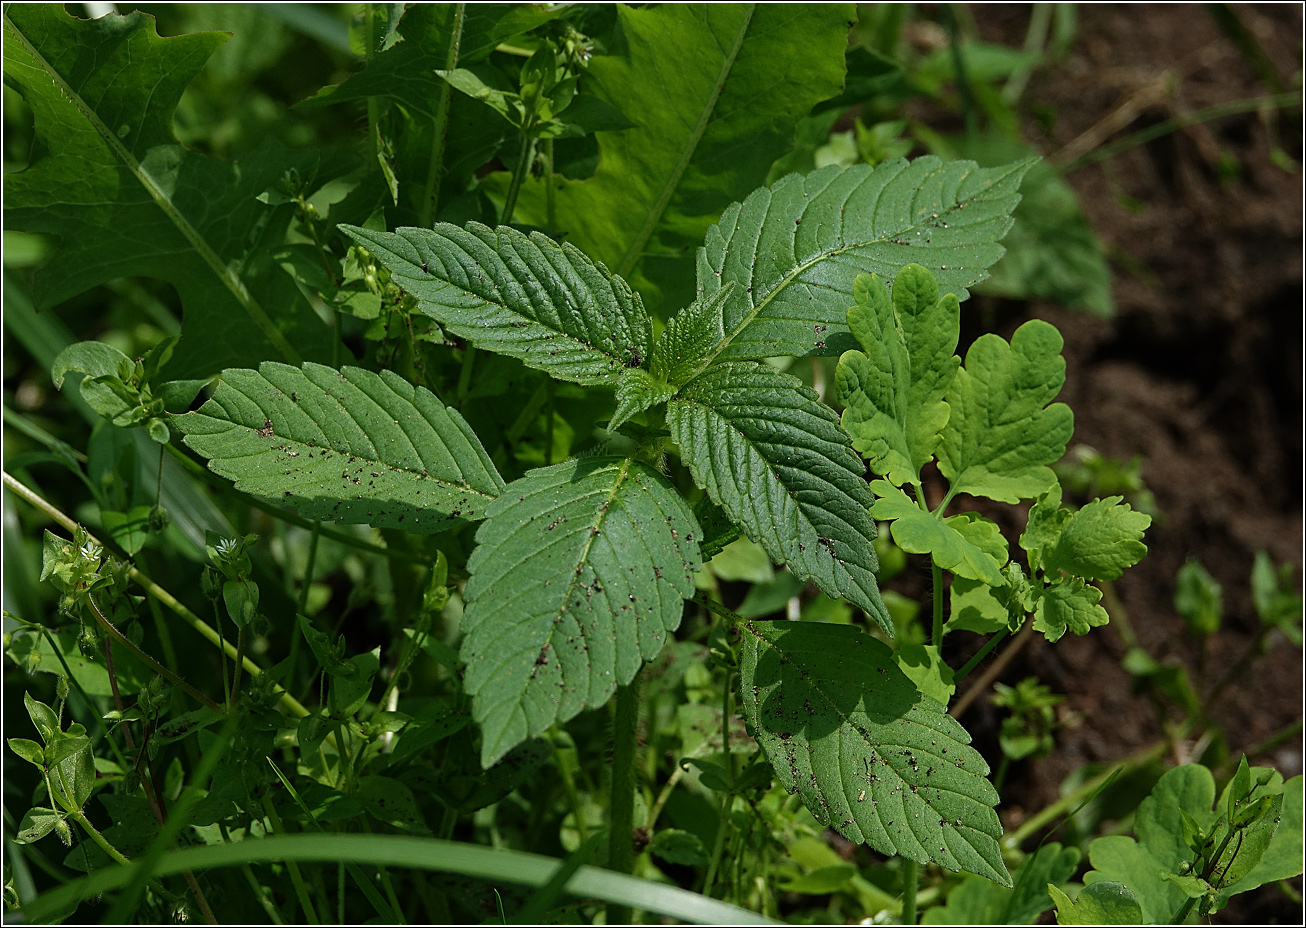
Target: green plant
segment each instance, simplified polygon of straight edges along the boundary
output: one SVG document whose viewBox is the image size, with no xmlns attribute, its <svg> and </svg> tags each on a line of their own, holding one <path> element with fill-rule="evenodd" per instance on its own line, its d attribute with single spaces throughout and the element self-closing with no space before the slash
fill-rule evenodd
<svg viewBox="0 0 1306 928">
<path fill-rule="evenodd" d="M 5 897 L 31 919 L 69 916 L 84 898 L 109 890 L 107 920 L 213 917 L 213 890 L 270 920 L 540 919 L 548 913 L 629 921 L 635 909 L 718 922 L 751 916 L 708 895 L 776 916 L 778 891 L 839 896 L 913 920 L 921 865 L 968 872 L 947 900 L 1026 920 L 1053 904 L 1041 887 L 1070 879 L 1078 856 L 1053 845 L 1008 872 L 987 764 L 946 708 L 958 681 L 1027 620 L 1051 640 L 1106 623 L 1097 587 L 1139 560 L 1148 519 L 1114 497 L 1070 511 L 1051 470 L 1071 436 L 1058 333 L 1041 321 L 980 339 L 958 358 L 959 303 L 1000 257 L 1030 158 L 988 167 L 930 156 L 907 161 L 898 120 L 856 124 L 857 164 L 775 172 L 845 80 L 849 7 L 550 8 L 461 5 L 364 6 L 345 33 L 303 8 L 279 12 L 355 51 L 362 67 L 338 86 L 310 88 L 292 123 L 316 137 L 317 149 L 250 148 L 234 165 L 178 143 L 172 113 L 220 35 L 159 37 L 145 14 L 79 22 L 53 6 L 5 8 L 7 93 L 33 113 L 30 165 L 6 176 L 6 219 L 48 263 L 6 287 L 8 325 L 92 429 L 84 455 L 6 405 L 6 423 L 46 450 L 6 459 L 5 487 L 45 529 L 41 576 L 59 599 L 30 577 L 6 617 L 6 653 L 27 675 L 25 706 L 40 739 L 11 738 L 32 796 L 13 832 L 18 862 L 42 869 L 46 894 L 15 869 Z M 104 285 L 156 325 L 114 326 L 103 341 L 80 341 L 35 311 Z M 923 641 L 911 601 L 880 593 L 878 551 L 931 557 L 933 623 Z M 1033 501 L 1017 565 L 994 521 L 949 507 L 977 498 Z M 367 107 L 363 154 L 334 143 L 325 115 L 351 102 Z M 841 861 L 821 836 L 825 826 L 896 860 L 869 873 Z M 956 629 L 990 635 L 981 652 L 955 671 L 943 660 L 943 633 Z M 1292 625 L 1287 579 L 1271 575 L 1258 593 L 1276 627 Z M 721 594 L 727 577 L 761 579 L 736 614 Z M 815 389 L 832 358 L 842 420 Z M 127 274 L 175 286 L 180 324 L 164 292 L 114 281 Z M 762 622 L 779 604 L 807 621 Z M 74 845 L 55 860 L 49 834 Z"/>
</svg>

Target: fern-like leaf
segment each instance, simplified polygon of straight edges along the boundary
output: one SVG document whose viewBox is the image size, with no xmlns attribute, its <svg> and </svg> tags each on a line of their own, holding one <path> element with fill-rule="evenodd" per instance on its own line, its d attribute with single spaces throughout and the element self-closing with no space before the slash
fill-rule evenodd
<svg viewBox="0 0 1306 928">
<path fill-rule="evenodd" d="M 348 367 L 338 370 L 310 362 L 299 368 L 266 361 L 258 370 L 236 369 L 225 371 L 212 397 L 198 411 L 175 418 L 189 446 L 210 459 L 211 470 L 234 481 L 237 489 L 292 505 L 309 518 L 393 528 L 418 533 L 440 532 L 458 518 L 479 519 L 502 489 L 504 483 L 481 444 L 459 413 L 444 406 L 433 394 L 390 372 L 375 373 Z"/>
<path fill-rule="evenodd" d="M 473 714 L 483 733 L 482 762 L 488 768 L 515 745 L 608 700 L 618 686 L 628 684 L 644 661 L 654 658 L 681 620 L 684 599 L 694 593 L 693 575 L 700 569 L 699 530 L 689 506 L 661 475 L 634 460 L 608 457 L 576 460 L 533 471 L 506 487 L 476 535 L 478 544 L 469 561 L 461 656 L 466 664 L 465 689 L 473 698 Z"/>
<path fill-rule="evenodd" d="M 864 479 L 864 467 L 837 421 L 836 415 L 796 378 L 753 363 L 729 362 L 716 365 L 685 386 L 668 405 L 667 422 L 693 477 L 743 530 L 800 578 L 813 580 L 829 596 L 848 599 L 876 619 L 890 635 L 893 627 L 874 578 L 879 566 L 873 545 L 876 532 L 868 510 L 874 502 Z"/>
<path fill-rule="evenodd" d="M 727 208 L 698 253 L 698 296 L 701 300 L 733 282 L 736 286 L 724 309 L 724 337 L 713 353 L 716 358 L 736 359 L 837 354 L 857 346 L 846 325 L 845 312 L 853 302 L 853 282 L 859 273 L 875 273 L 891 281 L 899 268 L 914 262 L 932 270 L 941 291 L 967 298 L 967 287 L 981 281 L 1004 252 L 998 242 L 1010 227 L 1022 177 L 1034 162 L 1030 160 L 985 170 L 968 161 L 944 162 L 930 155 L 909 162 L 900 158 L 877 166 L 827 167 L 806 175 L 791 175 Z"/>
<path fill-rule="evenodd" d="M 994 809 L 999 797 L 986 778 L 989 769 L 960 724 L 949 716 L 944 705 L 922 694 L 897 666 L 888 647 L 854 627 L 815 623 L 742 621 L 743 643 L 740 687 L 745 711 L 781 785 L 799 794 L 816 819 L 851 839 L 887 854 L 979 874 L 1008 887 L 1012 885 L 998 846 L 1002 828 Z"/>
<path fill-rule="evenodd" d="M 495 229 L 473 222 L 463 228 L 439 222 L 434 229 L 404 228 L 385 233 L 344 225 L 340 226 L 390 270 L 394 282 L 417 298 L 420 309 L 440 322 L 446 330 L 482 348 L 516 358 L 559 379 L 585 384 L 614 384 L 623 369 L 642 366 L 651 349 L 653 327 L 641 300 L 624 280 L 567 243 L 560 244 L 540 233 L 524 234 L 504 225 Z"/>
</svg>

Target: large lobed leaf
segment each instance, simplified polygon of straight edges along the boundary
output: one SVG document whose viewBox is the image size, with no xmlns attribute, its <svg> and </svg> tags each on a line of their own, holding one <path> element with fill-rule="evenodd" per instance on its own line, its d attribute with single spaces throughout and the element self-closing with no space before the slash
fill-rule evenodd
<svg viewBox="0 0 1306 928">
<path fill-rule="evenodd" d="M 187 444 L 210 459 L 210 469 L 235 481 L 236 488 L 292 505 L 311 518 L 429 533 L 443 530 L 458 518 L 480 519 L 504 484 L 477 437 L 457 411 L 445 407 L 434 395 L 388 371 L 378 374 L 348 366 L 340 371 L 310 362 L 301 368 L 266 361 L 258 370 L 226 370 L 213 396 L 200 410 L 175 418 Z"/>
<path fill-rule="evenodd" d="M 568 239 L 625 275 L 647 254 L 673 254 L 700 241 L 709 223 L 729 204 L 764 183 L 772 162 L 792 147 L 794 126 L 814 105 L 838 93 L 842 85 L 849 23 L 856 17 L 852 6 L 840 4 L 670 4 L 644 9 L 617 7 L 619 47 L 590 61 L 583 87 L 623 112 L 636 128 L 599 134 L 599 171 L 589 181 L 559 182 L 556 194 L 557 229 L 568 234 Z M 544 181 L 527 181 L 518 200 L 516 217 L 543 227 L 548 219 Z M 688 261 L 672 261 L 678 271 L 687 271 Z"/>
<path fill-rule="evenodd" d="M 280 243 L 293 212 L 292 205 L 270 206 L 258 200 L 292 168 L 307 177 L 316 158 L 267 146 L 237 166 L 212 159 L 181 147 L 173 133 L 172 117 L 184 89 L 227 36 L 214 32 L 160 39 L 151 16 L 110 14 L 91 21 L 72 18 L 59 4 L 15 4 L 4 9 L 4 67 L 6 82 L 18 88 L 33 112 L 37 141 L 31 166 L 4 179 L 6 227 L 52 234 L 60 239 L 51 259 L 36 275 L 33 297 L 39 309 L 51 306 L 108 280 L 133 274 L 161 278 L 176 286 L 184 311 L 182 337 L 168 371 L 175 377 L 198 376 L 276 356 L 297 362 L 301 357 L 325 359 L 330 355 L 330 330 L 317 318 L 292 279 L 260 243 Z"/>
<path fill-rule="evenodd" d="M 782 786 L 800 795 L 815 818 L 852 840 L 886 853 L 978 874 L 1009 887 L 1012 883 L 998 847 L 1001 826 L 994 809 L 999 797 L 986 778 L 988 768 L 963 729 L 938 702 L 922 695 L 895 663 L 890 648 L 854 627 L 811 623 L 744 621 L 741 690 L 745 710 Z"/>
<path fill-rule="evenodd" d="M 651 350 L 652 324 L 638 295 L 620 278 L 567 243 L 559 244 L 538 232 L 528 236 L 504 225 L 494 230 L 475 222 L 463 229 L 441 222 L 431 230 L 404 227 L 392 232 L 378 232 L 352 226 L 340 226 L 390 270 L 394 281 L 418 299 L 419 307 L 449 331 L 485 349 L 512 356 L 555 377 L 583 384 L 614 384 L 624 369 L 641 366 Z"/>
<path fill-rule="evenodd" d="M 487 768 L 516 744 L 588 709 L 603 705 L 619 685 L 628 684 L 644 661 L 654 658 L 681 620 L 684 599 L 694 593 L 693 575 L 701 568 L 698 527 L 687 504 L 662 476 L 634 459 L 586 458 L 535 470 L 506 487 L 476 535 L 478 544 L 469 561 L 461 656 L 467 666 L 465 688 L 473 697 L 473 714 L 483 733 L 482 761 Z"/>
<path fill-rule="evenodd" d="M 862 351 L 845 351 L 836 368 L 837 394 L 845 409 L 841 422 L 853 438 L 853 447 L 869 460 L 872 472 L 886 476 L 895 487 L 910 483 L 920 486 L 920 468 L 932 459 L 949 413 L 944 397 L 961 362 L 955 353 L 959 332 L 960 308 L 955 294 L 940 298 L 937 283 L 925 268 L 910 264 L 897 273 L 891 297 L 879 276 L 859 276 L 854 282 L 855 305 L 847 313 L 848 324 Z"/>
<path fill-rule="evenodd" d="M 1061 458 L 1073 430 L 1073 413 L 1064 403 L 1050 403 L 1060 391 L 1065 375 L 1065 360 L 1059 355 L 1064 342 L 1055 327 L 1040 320 L 1029 320 L 1014 332 L 1010 344 L 992 333 L 979 337 L 968 350 L 963 368 L 956 374 L 946 395 L 950 413 L 937 454 L 939 469 L 950 482 L 950 493 L 966 493 L 1012 503 L 1039 496 L 1057 482 L 1049 465 Z"/>
<path fill-rule="evenodd" d="M 846 323 L 845 311 L 854 301 L 853 282 L 859 273 L 877 273 L 886 278 L 912 262 L 932 271 L 940 289 L 966 299 L 967 287 L 983 279 L 988 268 L 1004 253 L 999 241 L 1009 228 L 1021 179 L 1033 162 L 1028 160 L 989 170 L 966 161 L 944 162 L 930 155 L 910 162 L 899 158 L 874 167 L 860 165 L 845 169 L 833 165 L 805 175 L 791 175 L 727 208 L 718 223 L 710 228 L 697 259 L 699 299 L 733 282 L 737 286 L 724 308 L 725 337 L 714 354 L 722 359 L 735 359 L 836 354 L 856 346 Z"/>
<path fill-rule="evenodd" d="M 716 365 L 685 386 L 668 404 L 667 423 L 696 482 L 776 561 L 786 563 L 798 578 L 814 581 L 829 596 L 848 599 L 878 621 L 890 635 L 893 627 L 876 585 L 875 527 L 868 512 L 874 501 L 864 479 L 864 469 L 832 411 L 794 377 L 751 362 L 729 362 Z"/>
</svg>

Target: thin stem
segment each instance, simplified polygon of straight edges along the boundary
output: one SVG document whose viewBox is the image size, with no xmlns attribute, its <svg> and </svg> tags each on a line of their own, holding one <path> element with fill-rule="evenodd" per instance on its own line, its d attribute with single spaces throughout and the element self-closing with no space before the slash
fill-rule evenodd
<svg viewBox="0 0 1306 928">
<path fill-rule="evenodd" d="M 640 701 L 641 671 L 629 684 L 618 689 L 615 711 L 611 796 L 610 803 L 609 868 L 618 873 L 631 874 L 634 864 L 633 835 L 633 822 L 638 723 L 640 715 Z M 628 924 L 632 915 L 629 906 L 609 905 L 607 911 L 609 924 Z"/>
<path fill-rule="evenodd" d="M 948 712 L 954 718 L 959 718 L 980 695 L 987 691 L 990 686 L 1033 635 L 1033 624 L 1026 624 L 1019 634 L 1014 637 L 999 656 L 986 670 L 979 680 L 964 693 Z"/>
<path fill-rule="evenodd" d="M 238 653 L 235 646 L 229 643 L 167 591 L 154 582 L 136 567 L 131 566 L 127 574 L 177 615 L 203 637 L 233 657 Z M 3 484 L 70 532 L 74 532 L 81 526 L 54 506 L 11 476 L 8 472 L 2 472 Z M 282 693 L 281 700 L 297 717 L 304 717 L 310 713 L 277 683 L 273 688 Z M 261 674 L 263 669 L 248 658 L 244 658 L 243 667 L 252 674 Z M 104 546 L 95 536 L 87 532 L 88 539 Z"/>
<path fill-rule="evenodd" d="M 421 227 L 429 227 L 437 214 L 445 148 L 452 88 L 448 81 L 441 81 L 434 119 L 434 135 L 426 180 L 424 186 L 419 214 Z M 454 70 L 457 66 L 464 23 L 466 4 L 458 2 L 455 6 L 449 47 L 444 70 Z"/>
<path fill-rule="evenodd" d="M 954 684 L 958 683 L 968 675 L 1009 633 L 1007 629 L 1002 629 L 988 639 L 977 653 L 959 670 L 954 673 Z"/>
<path fill-rule="evenodd" d="M 455 397 L 455 405 L 460 411 L 467 399 L 470 388 L 472 373 L 476 355 L 476 347 L 469 343 L 464 350 Z"/>
<path fill-rule="evenodd" d="M 314 571 L 319 539 L 321 532 L 321 525 L 320 521 L 314 521 L 303 582 L 297 604 L 298 612 L 302 614 L 307 614 L 307 604 Z"/>
<path fill-rule="evenodd" d="M 938 564 L 931 557 L 933 609 L 932 644 L 936 649 L 941 649 L 943 634 L 943 606 L 942 571 Z M 923 511 L 930 512 L 926 498 L 922 487 L 918 485 L 914 487 L 918 504 Z"/>
<path fill-rule="evenodd" d="M 207 707 L 219 712 L 225 712 L 223 707 L 206 696 L 134 644 L 104 616 L 88 594 L 85 600 L 97 621 L 105 631 L 141 661 L 170 682 L 176 685 Z"/>
<path fill-rule="evenodd" d="M 308 893 L 308 890 L 296 861 L 290 860 L 285 862 L 306 919 L 309 924 L 321 924 Z M 268 820 L 271 831 L 275 834 L 285 834 L 284 828 L 272 802 L 270 794 L 265 792 L 262 798 L 262 805 Z"/>
<path fill-rule="evenodd" d="M 510 223 L 514 212 L 519 193 L 530 167 L 536 145 L 536 140 L 523 135 L 520 140 L 520 148 L 505 201 L 500 223 L 506 225 Z"/>
<path fill-rule="evenodd" d="M 1038 54 L 1041 60 L 1042 51 L 1046 41 L 1054 8 L 1053 3 L 1034 4 L 1032 9 L 1023 51 L 1030 56 Z M 1023 92 L 1034 70 L 1040 62 L 1031 58 L 1031 63 L 1020 67 L 1008 79 L 1002 91 L 1002 100 L 1010 106 L 1014 106 Z"/>
<path fill-rule="evenodd" d="M 112 859 L 119 864 L 130 864 L 131 860 L 117 850 L 90 822 L 81 810 L 75 809 L 68 812 L 69 816 L 75 820 L 91 837 L 94 842 Z"/>
<path fill-rule="evenodd" d="M 917 920 L 917 906 L 918 866 L 917 861 L 902 857 L 902 877 L 903 883 L 901 920 L 904 925 L 915 925 Z"/>
<path fill-rule="evenodd" d="M 942 24 L 948 36 L 950 51 L 956 74 L 957 88 L 967 135 L 972 137 L 977 130 L 977 118 L 975 100 L 969 83 L 961 46 L 961 38 L 957 24 L 955 12 L 952 4 L 944 4 L 940 10 Z"/>
<path fill-rule="evenodd" d="M 554 231 L 556 224 L 556 195 L 554 187 L 554 138 L 547 138 L 544 143 L 544 160 L 546 207 L 546 229 L 551 235 Z"/>
</svg>

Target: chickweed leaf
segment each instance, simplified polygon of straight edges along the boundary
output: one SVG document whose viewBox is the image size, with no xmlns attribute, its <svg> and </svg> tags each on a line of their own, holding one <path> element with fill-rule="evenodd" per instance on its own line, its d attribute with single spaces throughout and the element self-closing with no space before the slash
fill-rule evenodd
<svg viewBox="0 0 1306 928">
<path fill-rule="evenodd" d="M 388 371 L 378 374 L 355 368 L 334 369 L 311 363 L 298 368 L 267 361 L 257 370 L 226 370 L 213 396 L 199 411 L 174 418 L 189 446 L 210 459 L 210 469 L 235 481 L 236 488 L 295 506 L 307 517 L 347 523 L 362 523 L 420 533 L 439 532 L 459 518 L 480 519 L 504 484 L 480 442 L 460 414 L 440 403 L 433 394 Z"/>
<path fill-rule="evenodd" d="M 535 470 L 506 487 L 477 533 L 478 544 L 469 561 L 461 656 L 466 664 L 465 688 L 473 698 L 473 715 L 483 733 L 482 762 L 488 768 L 519 743 L 608 700 L 618 686 L 628 684 L 644 661 L 654 658 L 681 621 L 683 600 L 694 593 L 693 576 L 701 566 L 698 528 L 689 507 L 660 474 L 632 459 L 587 458 Z"/>
<path fill-rule="evenodd" d="M 997 845 L 1002 829 L 994 809 L 999 797 L 986 778 L 989 769 L 963 729 L 938 702 L 922 695 L 897 666 L 888 647 L 855 627 L 813 623 L 744 621 L 739 625 L 743 635 L 741 690 L 745 711 L 780 783 L 791 792 L 798 792 L 817 821 L 880 852 L 978 874 L 1010 888 L 1012 883 Z"/>
<path fill-rule="evenodd" d="M 1074 901 L 1054 884 L 1047 884 L 1047 891 L 1057 907 L 1057 925 L 1134 925 L 1143 924 L 1143 912 L 1132 890 L 1122 883 L 1111 881 L 1101 881 L 1084 887 Z"/>
<path fill-rule="evenodd" d="M 777 562 L 786 563 L 797 578 L 814 581 L 828 596 L 847 599 L 872 616 L 891 635 L 893 627 L 874 576 L 879 564 L 874 551 L 875 528 L 868 511 L 874 501 L 863 478 L 864 469 L 832 411 L 794 377 L 749 362 L 729 362 L 716 365 L 690 383 L 668 404 L 667 423 L 695 480 L 728 515 Z"/>
<path fill-rule="evenodd" d="M 446 330 L 485 349 L 512 356 L 559 379 L 585 384 L 614 384 L 624 369 L 642 366 L 652 347 L 652 325 L 641 300 L 624 280 L 567 243 L 559 244 L 541 233 L 524 234 L 504 225 L 496 229 L 470 222 L 465 229 L 439 222 L 433 230 L 402 228 L 394 232 L 379 232 L 352 226 L 340 227 L 390 270 L 394 282 L 417 298 L 421 310 L 437 320 Z"/>
<path fill-rule="evenodd" d="M 926 266 L 936 277 L 939 288 L 965 299 L 966 287 L 983 279 L 989 266 L 1004 253 L 998 242 L 1009 227 L 1021 178 L 1033 162 L 1024 160 L 998 169 L 979 169 L 971 161 L 944 162 L 933 156 L 844 169 L 833 165 L 806 175 L 791 175 L 727 208 L 698 253 L 698 295 L 701 300 L 734 281 L 736 289 L 724 309 L 725 338 L 714 354 L 721 359 L 757 359 L 781 355 L 799 356 L 836 354 L 856 346 L 845 320 L 846 308 L 854 302 L 854 278 L 861 273 L 887 273 L 910 262 Z"/>
<path fill-rule="evenodd" d="M 962 492 L 1010 503 L 1039 496 L 1056 482 L 1049 465 L 1062 457 L 1073 430 L 1073 414 L 1064 403 L 1048 405 L 1061 389 L 1066 364 L 1060 355 L 1063 342 L 1055 327 L 1040 320 L 1030 320 L 1017 329 L 1009 344 L 997 335 L 983 334 L 968 350 L 963 368 L 957 373 L 947 394 L 950 415 L 938 451 L 939 469 L 950 482 L 950 493 Z"/>
<path fill-rule="evenodd" d="M 943 399 L 961 362 L 955 354 L 959 330 L 959 303 L 952 293 L 940 298 L 934 277 L 919 265 L 908 265 L 896 275 L 892 298 L 879 276 L 858 275 L 852 292 L 857 304 L 847 311 L 848 325 L 863 350 L 844 352 L 835 371 L 838 396 L 845 409 L 841 422 L 853 437 L 853 447 L 870 461 L 872 471 L 886 477 L 893 486 L 920 485 L 920 468 L 932 459 L 950 411 Z"/>
</svg>

